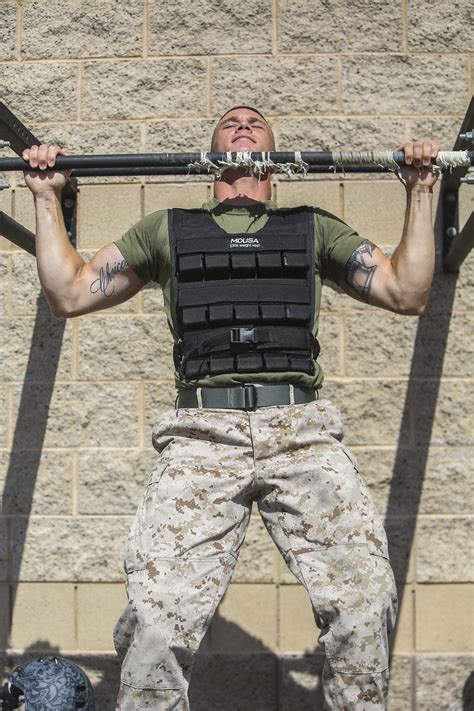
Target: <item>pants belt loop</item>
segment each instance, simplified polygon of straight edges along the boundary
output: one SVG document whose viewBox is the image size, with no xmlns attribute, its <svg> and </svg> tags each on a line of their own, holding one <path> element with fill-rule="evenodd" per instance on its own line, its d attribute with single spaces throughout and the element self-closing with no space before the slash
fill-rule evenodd
<svg viewBox="0 0 474 711">
<path fill-rule="evenodd" d="M 289 384 L 289 404 L 295 404 L 295 399 L 294 386 L 293 384 Z"/>
<path fill-rule="evenodd" d="M 200 409 L 201 408 L 203 407 L 202 396 L 202 389 L 201 387 L 197 387 L 196 390 L 197 405 Z"/>
</svg>

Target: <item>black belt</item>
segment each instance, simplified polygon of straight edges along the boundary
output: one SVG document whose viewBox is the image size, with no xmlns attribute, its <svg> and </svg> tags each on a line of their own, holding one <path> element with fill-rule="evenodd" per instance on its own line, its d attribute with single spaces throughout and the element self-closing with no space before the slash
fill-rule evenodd
<svg viewBox="0 0 474 711">
<path fill-rule="evenodd" d="M 219 408 L 253 410 L 259 407 L 265 407 L 277 405 L 296 404 L 306 403 L 317 399 L 316 390 L 287 384 L 269 385 L 260 385 L 246 384 L 242 386 L 224 388 L 220 387 L 214 388 L 208 387 L 194 388 L 181 392 L 176 399 L 176 408 Z"/>
</svg>

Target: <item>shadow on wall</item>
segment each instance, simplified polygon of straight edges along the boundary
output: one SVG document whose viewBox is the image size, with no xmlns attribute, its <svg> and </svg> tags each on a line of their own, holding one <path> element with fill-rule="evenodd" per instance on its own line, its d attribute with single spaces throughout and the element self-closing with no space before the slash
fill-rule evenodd
<svg viewBox="0 0 474 711">
<path fill-rule="evenodd" d="M 253 651 L 242 653 L 197 653 L 189 691 L 190 704 L 192 711 L 256 711 L 311 711 L 324 708 L 319 679 L 322 669 L 322 658 L 318 655 L 280 659 L 257 640 L 244 632 L 234 624 L 224 620 L 216 614 L 222 632 L 227 633 L 234 641 L 240 639 L 242 648 Z M 44 640 L 39 640 L 27 647 L 23 654 L 6 654 L 4 660 L 4 681 L 17 665 L 36 659 L 41 656 L 62 656 L 79 665 L 89 677 L 94 687 L 96 711 L 114 711 L 118 688 L 120 669 L 118 658 L 113 654 L 93 655 L 64 653 Z"/>
</svg>

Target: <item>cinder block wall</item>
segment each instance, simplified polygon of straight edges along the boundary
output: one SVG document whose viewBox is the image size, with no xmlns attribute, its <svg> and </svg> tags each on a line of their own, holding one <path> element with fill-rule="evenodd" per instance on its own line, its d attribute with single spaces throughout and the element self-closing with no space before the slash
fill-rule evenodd
<svg viewBox="0 0 474 711">
<path fill-rule="evenodd" d="M 465 0 L 402 0 L 398 2 L 258 0 L 248 5 L 224 1 L 128 0 L 0 0 L 0 97 L 44 142 L 58 142 L 72 152 L 122 152 L 206 149 L 214 121 L 230 104 L 252 103 L 270 117 L 281 149 L 397 147 L 404 139 L 434 137 L 450 149 L 472 93 L 472 4 Z M 112 710 L 119 669 L 113 653 L 112 627 L 125 602 L 122 556 L 125 536 L 155 455 L 150 445 L 150 426 L 174 401 L 169 337 L 159 290 L 147 289 L 121 307 L 65 322 L 52 319 L 39 291 L 34 259 L 0 237 L 0 475 L 3 485 L 0 633 L 5 675 L 22 659 L 55 652 L 79 661 L 95 680 L 99 709 Z M 469 553 L 472 495 L 469 478 L 472 463 L 473 259 L 469 256 L 458 277 L 437 271 L 428 308 L 423 318 L 402 317 L 364 306 L 326 285 L 321 320 L 322 361 L 327 375 L 323 393 L 344 411 L 347 438 L 385 518 L 402 602 L 393 653 L 391 711 L 472 708 L 471 662 L 472 636 L 472 558 Z M 320 688 L 321 656 L 308 596 L 287 569 L 255 514 L 251 523 L 232 584 L 202 645 L 191 690 L 193 711 L 227 711 L 250 707 L 259 711 L 304 711 L 322 707 Z M 78 249 L 87 258 L 149 211 L 174 206 L 199 206 L 213 191 L 207 179 L 82 180 L 78 208 Z M 403 224 L 404 190 L 394 177 L 329 177 L 274 181 L 274 196 L 280 205 L 315 204 L 332 211 L 389 252 L 398 242 Z M 20 175 L 10 175 L 11 188 L 0 193 L 0 209 L 34 230 L 33 203 Z M 461 225 L 473 209 L 473 188 L 462 189 Z"/>
</svg>

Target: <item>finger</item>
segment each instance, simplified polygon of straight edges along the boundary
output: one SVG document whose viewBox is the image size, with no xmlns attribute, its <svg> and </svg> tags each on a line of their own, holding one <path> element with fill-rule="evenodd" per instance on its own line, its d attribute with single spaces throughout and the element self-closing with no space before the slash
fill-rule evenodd
<svg viewBox="0 0 474 711">
<path fill-rule="evenodd" d="M 416 141 L 413 145 L 413 165 L 416 167 L 421 167 L 422 163 L 423 149 L 422 145 L 423 145 L 421 141 Z"/>
<path fill-rule="evenodd" d="M 38 152 L 39 146 L 35 145 L 31 147 L 30 152 L 30 158 L 29 160 L 31 169 L 32 168 L 37 168 L 38 166 Z"/>
<path fill-rule="evenodd" d="M 431 141 L 424 141 L 422 145 L 422 160 L 423 166 L 429 166 L 431 162 L 432 152 L 432 145 Z"/>
<path fill-rule="evenodd" d="M 56 159 L 57 155 L 60 150 L 57 146 L 49 146 L 47 152 L 47 159 L 48 167 L 52 168 L 55 164 Z"/>
<path fill-rule="evenodd" d="M 30 157 L 30 150 L 29 148 L 25 148 L 22 153 L 22 157 L 25 161 L 29 161 Z"/>
<path fill-rule="evenodd" d="M 433 143 L 432 141 L 432 154 L 431 152 L 432 158 L 436 158 L 440 149 L 440 145 L 438 142 L 434 141 Z"/>
<path fill-rule="evenodd" d="M 405 162 L 407 165 L 411 165 L 413 161 L 413 144 L 412 142 L 408 142 L 404 144 L 403 148 L 405 156 Z"/>
<path fill-rule="evenodd" d="M 40 169 L 44 169 L 47 168 L 47 162 L 48 146 L 44 144 L 39 145 L 38 154 L 38 164 Z"/>
</svg>

